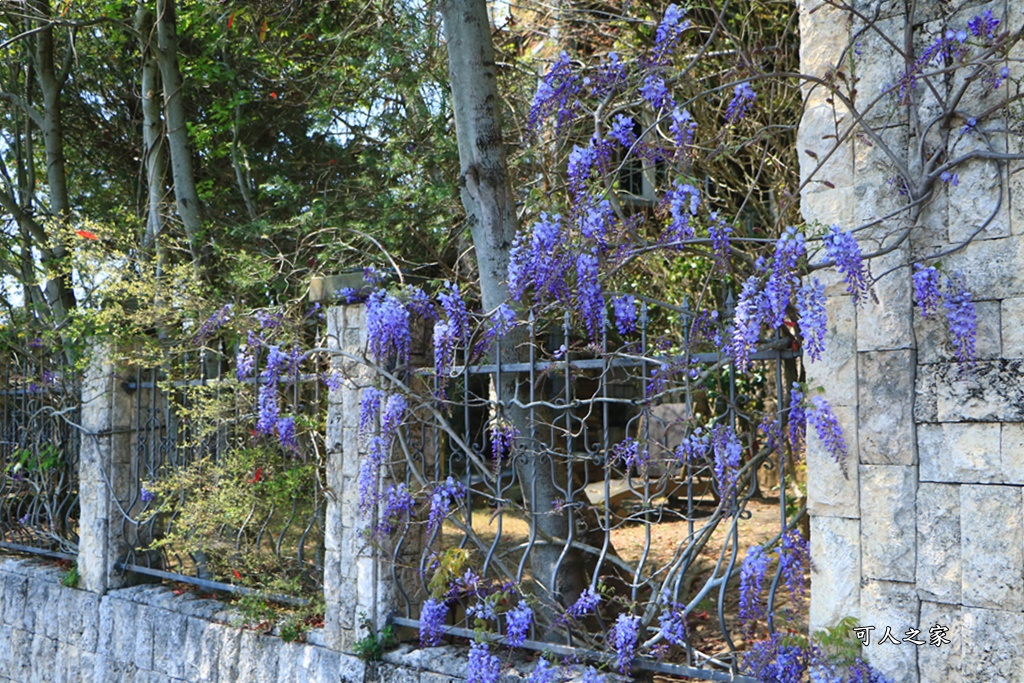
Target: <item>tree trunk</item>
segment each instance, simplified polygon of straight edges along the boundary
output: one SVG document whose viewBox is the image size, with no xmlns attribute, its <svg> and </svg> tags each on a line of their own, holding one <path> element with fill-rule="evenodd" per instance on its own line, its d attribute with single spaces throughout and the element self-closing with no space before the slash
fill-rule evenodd
<svg viewBox="0 0 1024 683">
<path fill-rule="evenodd" d="M 155 51 L 163 83 L 164 109 L 174 191 L 177 211 L 182 223 L 192 255 L 198 264 L 201 260 L 200 231 L 201 227 L 200 208 L 187 129 L 187 118 L 182 94 L 183 82 L 178 63 L 178 41 L 174 0 L 157 0 L 156 20 L 158 47 Z"/>
<path fill-rule="evenodd" d="M 507 276 L 511 248 L 517 228 L 514 198 L 510 189 L 500 116 L 493 45 L 485 0 L 443 0 L 442 10 L 449 60 L 449 71 L 461 171 L 460 175 L 461 197 L 472 237 L 478 266 L 482 303 L 490 311 L 510 299 Z M 570 520 L 566 513 L 554 514 L 552 505 L 561 494 L 557 485 L 560 471 L 567 480 L 566 468 L 538 454 L 528 440 L 524 439 L 517 462 L 517 471 L 532 520 L 542 538 L 555 539 L 554 543 L 540 543 L 532 549 L 531 568 L 544 598 L 566 605 L 573 603 L 586 586 L 585 570 L 578 551 L 563 552 L 565 541 L 570 538 Z M 518 336 L 510 335 L 502 345 L 502 361 L 507 362 L 526 360 L 525 347 L 531 342 L 520 327 Z M 505 413 L 524 437 L 531 433 L 529 413 L 508 405 Z M 500 394 L 506 400 L 516 394 L 517 378 L 503 372 Z"/>
<path fill-rule="evenodd" d="M 160 84 L 159 67 L 152 46 L 153 14 L 145 3 L 140 3 L 136 9 L 135 28 L 139 35 L 140 51 L 143 59 L 141 74 L 141 95 L 143 119 L 143 161 L 147 185 L 146 229 L 143 240 L 143 251 L 151 255 L 157 247 L 157 239 L 163 230 L 164 220 L 162 211 L 165 197 L 165 155 L 163 123 L 160 102 L 158 98 Z"/>
<path fill-rule="evenodd" d="M 43 112 L 42 134 L 44 145 L 50 211 L 57 221 L 59 232 L 65 227 L 70 216 L 70 203 L 66 174 L 66 161 L 64 153 L 61 95 L 64 75 L 57 73 L 54 56 L 55 49 L 52 25 L 46 25 L 35 34 L 35 46 L 34 65 L 42 96 Z M 52 257 L 44 259 L 44 268 L 57 274 L 49 278 L 46 285 L 48 300 L 56 320 L 61 322 L 76 305 L 75 297 L 67 264 L 61 263 L 67 258 L 67 250 L 63 245 L 62 236 L 58 235 L 51 245 L 36 245 L 43 249 L 52 248 Z M 36 0 L 33 5 L 43 22 L 49 21 L 50 9 L 48 0 Z"/>
</svg>

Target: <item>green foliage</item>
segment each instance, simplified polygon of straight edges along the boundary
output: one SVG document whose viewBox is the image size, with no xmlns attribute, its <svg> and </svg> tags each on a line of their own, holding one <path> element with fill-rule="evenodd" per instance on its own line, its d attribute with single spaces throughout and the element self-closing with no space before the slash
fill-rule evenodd
<svg viewBox="0 0 1024 683">
<path fill-rule="evenodd" d="M 858 620 L 853 617 L 847 616 L 839 621 L 835 626 L 815 632 L 812 639 L 820 647 L 827 658 L 836 665 L 847 667 L 853 665 L 861 655 L 861 643 L 853 630 L 859 626 Z"/>
<path fill-rule="evenodd" d="M 62 454 L 56 444 L 42 444 L 37 448 L 22 448 L 13 452 L 4 471 L 9 475 L 20 473 L 43 473 L 59 467 L 63 464 Z"/>
<path fill-rule="evenodd" d="M 395 643 L 393 628 L 390 624 L 386 626 L 378 632 L 373 632 L 372 623 L 368 618 L 363 618 L 362 626 L 368 633 L 353 645 L 353 651 L 359 658 L 369 661 L 377 661 L 381 659 L 385 651 Z"/>
<path fill-rule="evenodd" d="M 428 587 L 433 598 L 440 598 L 451 586 L 454 581 L 463 575 L 471 559 L 472 551 L 467 548 L 448 548 L 438 555 L 436 568 L 429 582 Z"/>
<path fill-rule="evenodd" d="M 76 563 L 72 563 L 70 568 L 65 572 L 63 574 L 60 581 L 61 585 L 70 588 L 75 588 L 78 586 L 80 579 L 78 568 Z"/>
</svg>

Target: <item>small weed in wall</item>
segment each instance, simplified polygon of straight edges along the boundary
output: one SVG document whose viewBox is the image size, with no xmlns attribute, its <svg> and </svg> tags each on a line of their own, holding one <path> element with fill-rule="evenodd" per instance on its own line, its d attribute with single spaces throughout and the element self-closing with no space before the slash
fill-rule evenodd
<svg viewBox="0 0 1024 683">
<path fill-rule="evenodd" d="M 381 659 L 385 650 L 394 644 L 394 634 L 392 625 L 385 626 L 380 632 L 374 632 L 372 622 L 364 616 L 362 623 L 363 628 L 367 631 L 367 635 L 354 644 L 354 653 L 362 659 L 369 661 L 377 661 Z"/>
</svg>

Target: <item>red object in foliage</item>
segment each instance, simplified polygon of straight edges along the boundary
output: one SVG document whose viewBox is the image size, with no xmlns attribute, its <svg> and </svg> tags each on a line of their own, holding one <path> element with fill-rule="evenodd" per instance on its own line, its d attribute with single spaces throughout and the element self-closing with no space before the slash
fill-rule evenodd
<svg viewBox="0 0 1024 683">
<path fill-rule="evenodd" d="M 237 580 L 241 580 L 242 577 L 241 576 L 240 572 L 237 570 L 232 570 L 233 572 L 233 574 Z"/>
<path fill-rule="evenodd" d="M 254 484 L 259 482 L 262 478 L 262 467 L 257 467 L 254 475 L 252 479 L 250 479 L 250 483 Z"/>
<path fill-rule="evenodd" d="M 232 13 L 229 18 L 227 25 L 227 29 L 229 30 L 232 28 L 235 17 L 235 13 Z"/>
<path fill-rule="evenodd" d="M 97 240 L 98 238 L 94 233 L 84 230 L 77 230 L 76 234 L 80 237 L 91 240 Z"/>
<path fill-rule="evenodd" d="M 276 100 L 278 96 L 276 92 L 271 92 L 270 95 L 271 98 L 275 100 Z"/>
</svg>

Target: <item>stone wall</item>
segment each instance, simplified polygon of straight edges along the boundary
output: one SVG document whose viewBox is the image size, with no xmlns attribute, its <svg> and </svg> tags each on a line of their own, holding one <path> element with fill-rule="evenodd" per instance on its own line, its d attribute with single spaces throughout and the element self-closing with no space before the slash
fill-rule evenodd
<svg viewBox="0 0 1024 683">
<path fill-rule="evenodd" d="M 992 162 L 972 161 L 959 168 L 959 186 L 939 184 L 918 215 L 903 214 L 857 234 L 866 253 L 905 229 L 912 227 L 911 239 L 870 266 L 874 276 L 889 273 L 874 286 L 875 299 L 857 307 L 836 274 L 826 274 L 829 300 L 828 352 L 823 360 L 807 365 L 809 387 L 823 387 L 846 434 L 851 459 L 850 476 L 846 479 L 811 434 L 808 455 L 809 508 L 812 515 L 812 630 L 829 626 L 848 615 L 873 628 L 866 656 L 896 681 L 1024 680 L 1024 414 L 1024 203 L 1019 198 L 1022 176 L 995 172 Z M 923 94 L 914 110 L 890 103 L 869 110 L 867 104 L 905 68 L 887 40 L 902 44 L 907 25 L 915 27 L 914 45 L 924 46 L 947 27 L 965 28 L 969 18 L 987 9 L 1018 31 L 1024 1 L 961 3 L 954 13 L 945 2 L 917 2 L 915 17 L 908 17 L 903 3 L 852 3 L 869 15 L 878 10 L 878 31 L 817 0 L 801 6 L 802 72 L 825 77 L 838 66 L 849 79 L 857 78 L 859 113 L 845 110 L 821 88 L 807 87 L 799 140 L 802 176 L 827 181 L 808 183 L 801 195 L 806 220 L 852 228 L 886 215 L 906 199 L 892 189 L 893 165 L 879 147 L 884 142 L 914 169 L 918 143 L 911 120 L 936 109 Z M 941 259 L 946 271 L 962 271 L 977 306 L 979 362 L 970 366 L 955 362 L 941 312 L 937 320 L 923 320 L 912 299 L 911 264 L 960 245 L 992 213 L 995 219 L 964 248 Z M 1010 60 L 1011 80 L 1003 89 L 965 98 L 958 111 L 985 111 L 995 98 L 1015 94 L 1022 66 Z M 933 625 L 948 627 L 948 644 L 878 643 L 888 626 L 901 642 L 910 628 L 919 629 L 925 642 Z M 1008 119 L 983 123 L 998 149 L 1017 152 L 1021 138 L 1008 134 Z M 959 153 L 970 137 L 952 135 L 947 154 Z M 878 134 L 874 141 L 861 132 L 868 125 Z M 938 135 L 924 144 L 931 151 L 942 140 Z M 833 142 L 851 131 L 855 134 L 839 146 Z M 955 117 L 950 126 L 965 126 Z M 1009 57 L 1022 56 L 1018 46 Z"/>
</svg>

